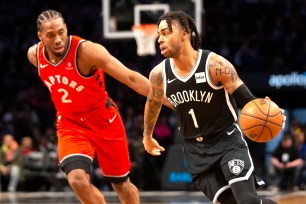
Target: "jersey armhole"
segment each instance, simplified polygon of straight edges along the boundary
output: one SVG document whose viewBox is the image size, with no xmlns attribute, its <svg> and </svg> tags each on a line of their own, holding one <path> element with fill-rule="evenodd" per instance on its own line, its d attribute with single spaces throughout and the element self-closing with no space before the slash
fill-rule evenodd
<svg viewBox="0 0 306 204">
<path fill-rule="evenodd" d="M 38 73 L 39 77 L 40 76 L 40 72 L 39 61 L 39 50 L 41 42 L 38 42 L 36 48 L 36 66 Z"/>
<path fill-rule="evenodd" d="M 163 60 L 161 64 L 162 66 L 162 75 L 164 90 L 164 94 L 166 97 L 166 90 L 167 88 L 166 77 L 167 79 L 166 74 L 166 61 L 168 59 L 166 59 L 164 60 Z"/>
<path fill-rule="evenodd" d="M 78 54 L 79 48 L 81 44 L 87 41 L 88 40 L 82 39 L 81 38 L 75 48 L 74 59 L 75 67 L 76 65 L 75 69 L 79 76 L 83 78 L 90 78 L 94 76 L 95 74 L 95 72 L 87 76 L 84 75 L 80 72 L 78 63 L 77 59 L 78 61 Z"/>
</svg>

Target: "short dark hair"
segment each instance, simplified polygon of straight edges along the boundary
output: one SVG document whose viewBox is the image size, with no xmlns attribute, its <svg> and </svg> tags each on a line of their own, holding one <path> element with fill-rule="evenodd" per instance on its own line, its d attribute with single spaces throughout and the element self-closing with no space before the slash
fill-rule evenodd
<svg viewBox="0 0 306 204">
<path fill-rule="evenodd" d="M 186 31 L 186 32 L 191 34 L 191 39 L 190 39 L 192 47 L 196 50 L 200 48 L 202 40 L 201 41 L 201 37 L 197 29 L 194 19 L 190 16 L 184 12 L 180 10 L 176 11 L 171 11 L 164 14 L 160 17 L 157 23 L 158 26 L 162 20 L 166 20 L 167 23 L 170 31 L 172 31 L 172 21 L 177 21 Z"/>
<path fill-rule="evenodd" d="M 36 22 L 37 24 L 37 31 L 41 31 L 41 25 L 43 21 L 47 21 L 51 19 L 61 18 L 63 21 L 64 22 L 65 22 L 63 17 L 61 13 L 55 10 L 46 10 L 42 12 L 38 17 Z"/>
</svg>

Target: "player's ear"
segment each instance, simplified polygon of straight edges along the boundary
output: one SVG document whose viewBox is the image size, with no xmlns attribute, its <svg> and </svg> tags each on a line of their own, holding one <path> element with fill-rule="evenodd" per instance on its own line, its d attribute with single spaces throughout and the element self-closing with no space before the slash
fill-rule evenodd
<svg viewBox="0 0 306 204">
<path fill-rule="evenodd" d="M 64 24 L 64 25 L 66 32 L 67 33 L 68 33 L 68 29 L 66 24 Z"/>
<path fill-rule="evenodd" d="M 40 33 L 38 30 L 37 35 L 40 40 L 41 42 L 42 40 L 41 35 L 41 31 Z"/>
<path fill-rule="evenodd" d="M 190 37 L 189 38 L 190 34 L 185 30 L 184 29 L 182 33 L 182 37 L 185 41 L 185 39 L 189 39 Z"/>
</svg>

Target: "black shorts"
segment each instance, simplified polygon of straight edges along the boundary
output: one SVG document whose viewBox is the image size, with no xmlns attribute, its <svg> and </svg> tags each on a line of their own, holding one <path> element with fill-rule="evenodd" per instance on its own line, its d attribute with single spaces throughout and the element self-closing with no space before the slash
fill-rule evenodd
<svg viewBox="0 0 306 204">
<path fill-rule="evenodd" d="M 184 140 L 184 154 L 188 170 L 192 177 L 193 181 L 208 198 L 214 201 L 216 201 L 219 195 L 227 189 L 229 189 L 231 184 L 239 181 L 248 180 L 253 173 L 254 167 L 247 145 L 246 141 L 244 140 L 242 132 L 237 124 L 233 124 L 233 125 L 223 131 L 223 132 L 208 140 L 203 139 L 203 141 L 197 142 L 197 140 L 192 141 L 188 140 Z"/>
</svg>

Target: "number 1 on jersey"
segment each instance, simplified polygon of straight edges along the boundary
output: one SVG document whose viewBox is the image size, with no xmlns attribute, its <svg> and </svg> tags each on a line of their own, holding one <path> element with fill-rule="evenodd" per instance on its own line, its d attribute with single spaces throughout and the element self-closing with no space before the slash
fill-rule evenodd
<svg viewBox="0 0 306 204">
<path fill-rule="evenodd" d="M 192 110 L 191 108 L 189 112 L 188 112 L 191 116 L 193 120 L 195 128 L 199 128 L 195 115 L 193 108 Z"/>
</svg>

